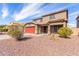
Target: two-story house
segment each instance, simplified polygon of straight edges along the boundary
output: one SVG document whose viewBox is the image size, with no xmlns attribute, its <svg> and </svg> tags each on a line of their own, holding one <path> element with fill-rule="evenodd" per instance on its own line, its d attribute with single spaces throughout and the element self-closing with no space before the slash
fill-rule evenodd
<svg viewBox="0 0 79 59">
<path fill-rule="evenodd" d="M 66 27 L 67 26 L 68 18 L 68 10 L 63 10 L 59 11 L 52 13 L 44 15 L 40 18 L 36 19 L 35 19 L 31 22 L 25 24 L 25 30 L 23 30 L 27 33 L 34 33 L 38 34 L 45 33 L 49 34 L 53 33 L 57 33 L 58 29 L 62 27 Z"/>
</svg>

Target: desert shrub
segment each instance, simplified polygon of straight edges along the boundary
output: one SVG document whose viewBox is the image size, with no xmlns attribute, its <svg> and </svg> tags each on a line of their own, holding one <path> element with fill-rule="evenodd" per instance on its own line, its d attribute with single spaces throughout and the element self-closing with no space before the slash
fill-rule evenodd
<svg viewBox="0 0 79 59">
<path fill-rule="evenodd" d="M 8 34 L 14 38 L 19 39 L 21 39 L 23 35 L 23 29 L 21 25 L 16 24 L 12 24 L 8 26 Z"/>
<path fill-rule="evenodd" d="M 0 32 L 2 32 L 2 28 L 0 28 Z"/>
<path fill-rule="evenodd" d="M 7 29 L 3 29 L 3 32 L 7 32 L 9 30 Z"/>
<path fill-rule="evenodd" d="M 8 32 L 9 34 L 10 35 L 14 38 L 18 39 L 22 38 L 22 32 L 17 30 L 15 31 L 10 31 Z"/>
<path fill-rule="evenodd" d="M 48 38 L 51 40 L 58 40 L 58 38 L 57 34 L 52 34 L 54 33 L 50 34 L 49 33 Z"/>
<path fill-rule="evenodd" d="M 8 30 L 6 27 L 6 25 L 2 25 L 1 27 L 0 25 L 0 32 L 7 32 Z"/>
<path fill-rule="evenodd" d="M 5 26 L 2 30 L 2 32 L 7 32 L 8 30 Z"/>
<path fill-rule="evenodd" d="M 63 27 L 58 30 L 58 34 L 62 37 L 67 38 L 68 37 L 73 33 L 71 29 L 67 27 Z"/>
</svg>

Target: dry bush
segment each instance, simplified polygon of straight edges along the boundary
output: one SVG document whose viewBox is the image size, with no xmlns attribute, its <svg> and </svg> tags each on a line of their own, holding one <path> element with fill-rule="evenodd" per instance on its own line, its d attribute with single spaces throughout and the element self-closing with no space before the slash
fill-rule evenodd
<svg viewBox="0 0 79 59">
<path fill-rule="evenodd" d="M 58 39 L 56 34 L 50 34 L 49 37 L 50 40 L 57 40 Z"/>
</svg>

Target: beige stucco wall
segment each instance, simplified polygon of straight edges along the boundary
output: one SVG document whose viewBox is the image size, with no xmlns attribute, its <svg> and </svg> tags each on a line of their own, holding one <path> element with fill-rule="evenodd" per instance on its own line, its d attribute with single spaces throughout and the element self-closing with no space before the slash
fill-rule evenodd
<svg viewBox="0 0 79 59">
<path fill-rule="evenodd" d="M 66 11 L 64 12 L 60 12 L 62 13 L 55 14 L 55 18 L 58 19 L 63 19 L 67 20 L 67 12 Z"/>
<path fill-rule="evenodd" d="M 61 19 L 64 20 L 62 19 L 67 20 L 67 11 L 62 11 L 64 12 L 60 12 L 52 14 L 53 15 L 55 16 L 55 19 L 50 19 L 50 17 L 49 19 L 50 15 L 46 16 L 44 16 L 41 18 L 34 21 L 32 22 L 35 23 L 35 24 L 33 24 L 27 24 L 26 27 L 35 26 L 35 33 L 41 32 L 40 31 L 40 27 L 36 26 L 38 25 L 34 25 L 36 24 L 44 24 L 48 23 L 48 21 L 57 20 Z M 65 27 L 67 23 L 65 22 L 60 22 L 56 23 L 50 23 L 48 26 L 48 34 L 50 30 L 50 25 L 58 25 L 63 24 L 64 28 Z M 42 18 L 42 22 L 40 21 Z M 38 30 L 39 30 L 39 31 L 38 32 Z"/>
<path fill-rule="evenodd" d="M 50 17 L 49 19 L 50 15 L 42 17 L 42 22 L 40 21 L 41 19 L 39 19 L 33 22 L 39 23 L 47 23 L 49 21 L 53 20 L 62 19 L 67 20 L 67 11 L 62 11 L 64 12 L 58 12 L 60 13 L 51 14 L 55 16 L 55 19 L 50 19 Z"/>
<path fill-rule="evenodd" d="M 49 16 L 47 16 L 43 17 L 43 21 L 42 19 L 43 23 L 45 23 L 49 21 Z"/>
<path fill-rule="evenodd" d="M 40 20 L 42 19 L 38 19 L 34 21 L 33 22 L 33 23 L 37 23 L 42 22 Z"/>
<path fill-rule="evenodd" d="M 72 36 L 73 35 L 78 35 L 79 32 L 79 28 L 71 28 L 73 32 Z"/>
<path fill-rule="evenodd" d="M 65 22 L 59 22 L 55 23 L 51 23 L 48 25 L 63 25 L 63 27 L 66 27 L 67 23 Z"/>
<path fill-rule="evenodd" d="M 42 22 L 40 21 L 41 19 L 36 19 L 38 20 L 32 22 L 40 24 L 47 23 L 49 20 L 49 16 L 45 16 L 47 17 L 42 17 Z"/>
</svg>

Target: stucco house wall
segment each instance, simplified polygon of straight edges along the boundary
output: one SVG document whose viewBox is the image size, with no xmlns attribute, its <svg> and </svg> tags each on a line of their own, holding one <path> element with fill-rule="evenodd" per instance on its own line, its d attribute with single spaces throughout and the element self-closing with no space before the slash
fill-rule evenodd
<svg viewBox="0 0 79 59">
<path fill-rule="evenodd" d="M 51 33 L 51 29 L 52 31 L 51 26 L 52 24 L 52 27 L 56 25 L 59 26 L 59 25 L 63 25 L 63 27 L 66 27 L 67 26 L 68 16 L 68 10 L 63 10 L 53 13 L 47 14 L 42 16 L 41 18 L 35 19 L 30 23 L 26 23 L 26 27 L 33 26 L 35 26 L 35 33 L 43 33 L 41 32 L 46 29 L 41 29 L 44 28 L 46 25 L 47 29 L 47 33 Z M 58 28 L 58 27 L 57 26 L 57 28 Z"/>
<path fill-rule="evenodd" d="M 61 19 L 68 20 L 68 11 L 66 10 L 62 10 L 64 11 L 61 11 L 49 14 L 42 16 L 42 18 L 34 20 L 33 22 L 36 23 L 47 23 L 48 21 L 57 20 Z M 54 16 L 54 18 L 50 19 L 50 16 Z M 43 19 L 42 20 L 42 21 L 39 20 Z"/>
<path fill-rule="evenodd" d="M 79 33 L 79 28 L 78 28 L 75 27 L 71 28 L 73 32 L 72 36 L 73 35 L 78 35 Z"/>
</svg>

